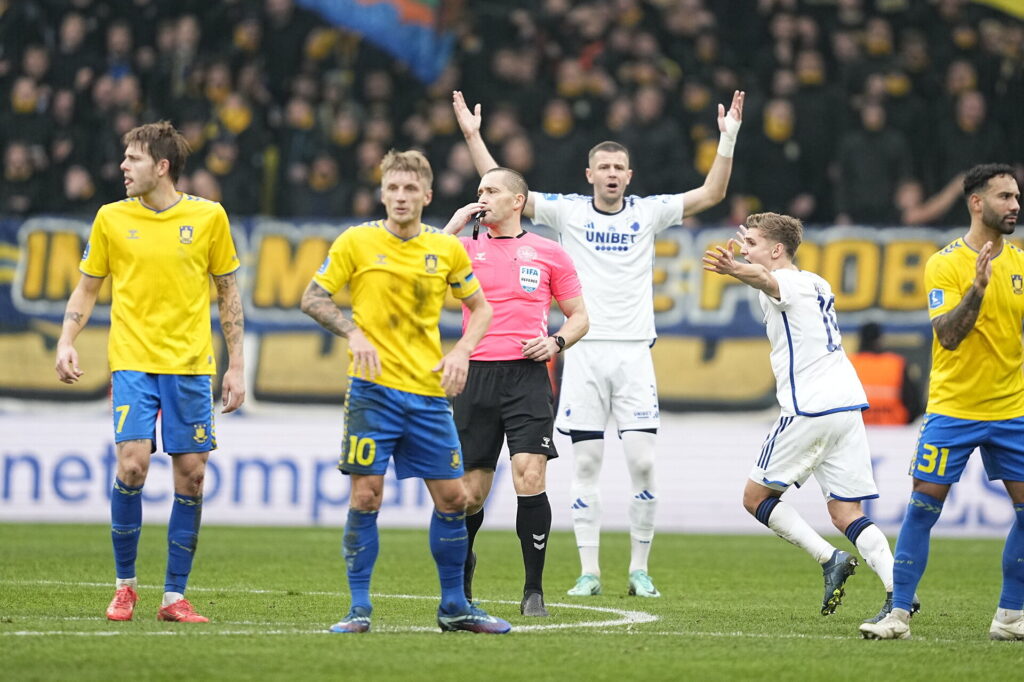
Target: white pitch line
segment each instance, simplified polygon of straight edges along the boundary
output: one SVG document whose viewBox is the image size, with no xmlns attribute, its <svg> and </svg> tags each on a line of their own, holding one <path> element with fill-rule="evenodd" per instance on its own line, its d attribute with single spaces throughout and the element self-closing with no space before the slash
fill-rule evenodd
<svg viewBox="0 0 1024 682">
<path fill-rule="evenodd" d="M 552 623 L 532 625 L 516 625 L 512 632 L 589 628 L 603 628 L 629 626 L 658 621 L 660 617 L 643 611 L 618 609 L 588 605 L 561 603 L 549 603 L 548 607 L 573 609 L 613 615 L 617 618 L 596 621 L 565 623 Z M 229 592 L 288 596 L 295 591 L 302 595 L 343 597 L 347 593 L 330 591 L 319 591 L 271 590 L 236 587 L 215 588 L 211 587 L 190 587 L 189 592 Z M 14 580 L 0 580 L 0 584 L 31 586 L 50 586 L 111 588 L 111 583 L 40 580 L 34 581 Z M 310 634 L 326 631 L 314 630 L 282 631 L 278 630 L 258 631 L 221 631 L 217 634 Z M 389 632 L 434 632 L 437 628 L 416 626 L 402 627 L 375 626 L 373 630 Z M 434 595 L 391 594 L 373 593 L 373 597 L 385 599 L 415 599 L 436 601 L 438 597 Z M 39 632 L 27 631 L 22 633 L 16 632 L 2 632 L 3 635 L 62 634 L 88 635 L 93 633 L 67 633 L 63 631 L 53 631 Z M 169 632 L 152 633 L 110 632 L 103 631 L 96 636 L 107 636 L 113 634 L 173 634 Z M 477 600 L 485 603 L 518 604 L 515 600 Z M 162 589 L 154 585 L 140 585 L 138 589 Z M 258 624 L 242 622 L 224 624 Z"/>
</svg>

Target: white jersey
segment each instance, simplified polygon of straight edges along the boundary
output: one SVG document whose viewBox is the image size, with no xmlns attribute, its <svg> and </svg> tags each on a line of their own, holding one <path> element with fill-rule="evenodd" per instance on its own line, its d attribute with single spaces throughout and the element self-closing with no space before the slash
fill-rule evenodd
<svg viewBox="0 0 1024 682">
<path fill-rule="evenodd" d="M 667 228 L 681 223 L 683 211 L 682 195 L 626 196 L 622 210 L 612 214 L 597 210 L 590 196 L 533 193 L 535 205 L 534 222 L 549 226 L 557 232 L 562 246 L 575 263 L 590 321 L 590 329 L 584 340 L 651 340 L 655 338 L 652 273 L 655 235 Z"/>
<path fill-rule="evenodd" d="M 841 338 L 834 308 L 834 296 L 827 281 L 812 272 L 786 269 L 772 271 L 780 290 L 780 299 L 776 300 L 759 291 L 759 302 L 763 312 L 768 337 L 771 343 L 771 363 L 777 382 L 777 398 L 784 415 L 818 416 L 839 411 L 864 409 L 868 407 L 867 399 L 859 379 L 841 344 Z"/>
</svg>

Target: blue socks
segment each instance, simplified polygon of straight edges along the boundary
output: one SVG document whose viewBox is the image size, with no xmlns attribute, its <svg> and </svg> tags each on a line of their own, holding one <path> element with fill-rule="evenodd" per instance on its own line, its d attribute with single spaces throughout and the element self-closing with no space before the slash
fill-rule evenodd
<svg viewBox="0 0 1024 682">
<path fill-rule="evenodd" d="M 894 582 L 893 607 L 910 611 L 913 597 L 927 564 L 931 530 L 941 514 L 943 503 L 927 494 L 915 491 L 912 495 L 897 539 L 893 575 Z"/>
<path fill-rule="evenodd" d="M 135 565 L 142 521 L 142 486 L 132 488 L 116 478 L 111 495 L 111 530 L 117 578 L 124 579 L 137 577 Z"/>
<path fill-rule="evenodd" d="M 168 557 L 165 581 L 165 592 L 172 592 L 184 594 L 197 546 L 202 509 L 202 496 L 194 497 L 175 493 L 168 528 Z"/>
<path fill-rule="evenodd" d="M 429 533 L 430 549 L 437 565 L 441 588 L 441 609 L 448 614 L 464 613 L 470 608 L 464 594 L 463 585 L 464 565 L 467 557 L 468 545 L 468 536 L 465 520 L 466 514 L 462 511 L 454 513 L 442 513 L 435 508 L 432 515 Z"/>
<path fill-rule="evenodd" d="M 377 524 L 378 511 L 362 511 L 350 508 L 344 533 L 342 547 L 346 565 L 352 608 L 360 607 L 368 610 L 372 609 L 369 592 L 372 573 L 379 551 L 379 534 Z"/>
<path fill-rule="evenodd" d="M 1024 504 L 1014 504 L 1015 520 L 1007 538 L 1002 559 L 1003 583 L 999 604 L 999 608 L 1014 610 L 1021 610 L 1024 605 Z"/>
</svg>

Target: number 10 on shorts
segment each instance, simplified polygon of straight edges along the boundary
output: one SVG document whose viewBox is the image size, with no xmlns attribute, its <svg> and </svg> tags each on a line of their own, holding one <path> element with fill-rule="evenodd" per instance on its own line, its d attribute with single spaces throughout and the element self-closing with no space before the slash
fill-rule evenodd
<svg viewBox="0 0 1024 682">
<path fill-rule="evenodd" d="M 374 463 L 376 452 L 376 446 L 375 441 L 371 438 L 366 437 L 360 438 L 355 435 L 351 435 L 347 455 L 347 463 L 363 466 L 369 466 Z"/>
<path fill-rule="evenodd" d="M 923 448 L 924 452 L 920 456 L 924 461 L 917 465 L 917 469 L 924 473 L 937 473 L 938 476 L 944 476 L 947 463 L 948 453 L 948 448 L 937 448 L 930 444 L 923 444 Z"/>
</svg>

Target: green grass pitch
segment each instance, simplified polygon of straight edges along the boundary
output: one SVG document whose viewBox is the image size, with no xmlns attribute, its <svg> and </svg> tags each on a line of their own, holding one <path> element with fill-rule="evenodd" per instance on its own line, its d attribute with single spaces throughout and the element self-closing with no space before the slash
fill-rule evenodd
<svg viewBox="0 0 1024 682">
<path fill-rule="evenodd" d="M 607 533 L 602 548 L 604 594 L 591 598 L 566 597 L 579 565 L 570 532 L 552 534 L 545 582 L 551 619 L 524 619 L 518 612 L 522 571 L 517 539 L 512 531 L 482 531 L 477 542 L 479 564 L 473 590 L 484 608 L 514 623 L 511 635 L 441 634 L 434 624 L 438 587 L 425 530 L 384 530 L 373 585 L 375 604 L 373 631 L 363 635 L 331 635 L 325 629 L 344 614 L 348 605 L 339 529 L 204 527 L 188 595 L 198 611 L 212 619 L 208 626 L 156 622 L 165 558 L 165 527 L 145 525 L 139 555 L 140 599 L 133 622 L 109 623 L 102 615 L 112 594 L 113 568 L 108 527 L 93 525 L 0 524 L 0 680 L 178 679 L 399 680 L 787 680 L 1020 680 L 1024 643 L 989 642 L 986 632 L 999 594 L 1001 540 L 936 539 L 921 590 L 924 611 L 912 621 L 913 641 L 865 642 L 856 631 L 860 620 L 877 612 L 883 597 L 881 585 L 865 564 L 849 582 L 844 603 L 832 617 L 820 617 L 821 570 L 804 553 L 765 532 L 748 536 L 658 535 L 652 555 L 651 574 L 664 596 L 656 600 L 627 596 L 628 537 Z"/>
</svg>

